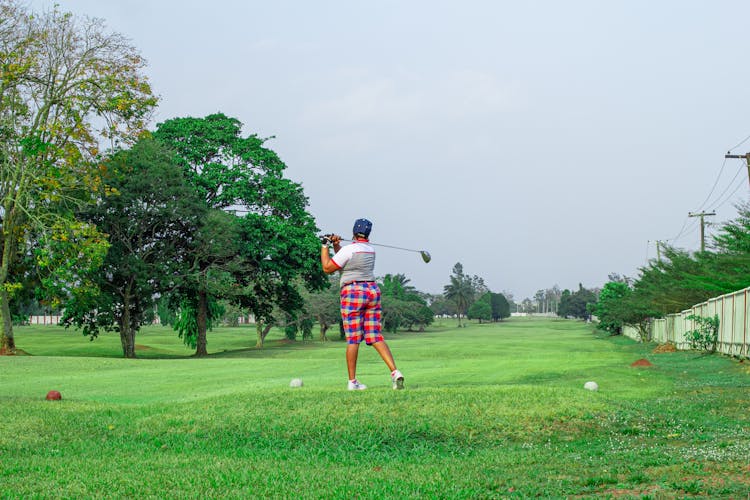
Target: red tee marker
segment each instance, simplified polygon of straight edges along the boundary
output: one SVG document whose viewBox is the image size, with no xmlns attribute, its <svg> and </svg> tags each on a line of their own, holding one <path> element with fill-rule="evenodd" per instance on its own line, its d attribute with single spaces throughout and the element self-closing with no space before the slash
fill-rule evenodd
<svg viewBox="0 0 750 500">
<path fill-rule="evenodd" d="M 46 396 L 46 400 L 60 400 L 62 399 L 61 394 L 60 392 L 53 390 L 48 392 Z"/>
</svg>

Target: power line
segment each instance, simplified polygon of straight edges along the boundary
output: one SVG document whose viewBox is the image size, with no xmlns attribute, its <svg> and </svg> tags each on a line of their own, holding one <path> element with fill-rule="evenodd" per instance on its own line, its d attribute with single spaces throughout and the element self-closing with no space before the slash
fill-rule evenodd
<svg viewBox="0 0 750 500">
<path fill-rule="evenodd" d="M 731 155 L 730 152 L 742 145 L 750 139 L 750 134 L 727 151 L 721 166 L 711 189 L 706 197 L 699 207 L 698 211 L 704 210 L 715 191 L 723 174 L 728 158 L 743 158 L 747 159 L 748 177 L 750 181 L 750 152 L 746 155 Z M 719 208 L 732 198 L 740 188 L 741 184 L 733 185 L 743 168 L 740 168 L 721 193 L 713 203 L 714 209 Z M 667 241 L 676 242 L 686 234 L 691 232 L 699 222 L 695 219 L 689 224 L 692 217 L 698 217 L 690 214 L 685 219 L 678 233 L 672 238 L 665 240 Z M 728 197 L 722 200 L 723 196 L 734 186 L 734 190 L 730 193 Z M 703 217 L 701 217 L 701 229 L 703 234 L 704 228 Z"/>
<path fill-rule="evenodd" d="M 711 190 L 706 198 L 702 204 L 700 205 L 699 210 L 703 209 L 713 193 L 720 179 L 727 162 L 727 158 L 725 157 L 721 167 Z"/>
<path fill-rule="evenodd" d="M 739 181 L 737 185 L 730 195 L 722 202 L 715 207 L 715 209 L 721 207 L 725 204 L 732 199 L 737 192 L 744 184 L 744 180 Z"/>
<path fill-rule="evenodd" d="M 697 225 L 698 221 L 689 217 L 686 217 L 682 227 L 676 236 L 672 238 L 665 240 L 675 242 L 679 240 L 684 235 L 682 234 L 687 234 L 691 232 Z"/>
<path fill-rule="evenodd" d="M 671 238 L 666 241 L 674 241 L 682 235 L 684 230 L 685 230 L 685 227 L 690 219 L 686 217 L 684 221 L 682 226 L 678 232 L 677 235 L 672 238 Z"/>
<path fill-rule="evenodd" d="M 724 197 L 724 196 L 734 184 L 734 183 L 739 175 L 743 170 L 744 166 L 741 165 L 738 169 L 734 176 L 730 181 L 727 186 L 724 190 L 717 198 L 717 202 Z M 724 204 L 726 201 L 725 199 Z M 735 191 L 736 193 L 736 188 Z"/>
<path fill-rule="evenodd" d="M 750 135 L 749 135 L 739 143 L 733 147 L 728 150 L 729 151 L 731 151 L 736 148 L 743 144 L 750 139 Z"/>
</svg>

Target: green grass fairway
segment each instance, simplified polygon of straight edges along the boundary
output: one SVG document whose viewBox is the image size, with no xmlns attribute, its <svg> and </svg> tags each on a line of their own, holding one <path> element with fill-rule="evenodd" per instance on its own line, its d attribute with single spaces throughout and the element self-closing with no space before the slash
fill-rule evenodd
<svg viewBox="0 0 750 500">
<path fill-rule="evenodd" d="M 28 356 L 0 357 L 0 497 L 257 498 L 461 498 L 555 497 L 680 498 L 686 497 L 747 498 L 750 491 L 750 371 L 747 363 L 716 355 L 704 356 L 691 352 L 654 354 L 653 346 L 592 333 L 592 326 L 572 321 L 513 319 L 500 324 L 473 325 L 460 329 L 445 321 L 427 332 L 391 335 L 387 338 L 406 380 L 407 391 L 392 391 L 386 367 L 371 348 L 361 346 L 359 378 L 370 387 L 367 391 L 347 392 L 343 342 L 284 342 L 277 331 L 264 350 L 256 350 L 253 328 L 222 328 L 208 334 L 210 357 L 196 360 L 169 328 L 148 327 L 137 338 L 139 360 L 122 360 L 118 337 L 108 334 L 91 343 L 79 334 L 56 327 L 17 328 L 16 343 Z M 50 403 L 43 397 L 52 389 L 61 391 L 64 400 Z M 582 389 L 589 379 L 600 384 L 598 393 Z M 300 376 L 305 387 L 292 390 L 289 381 Z M 651 367 L 630 367 L 639 358 L 652 362 Z"/>
</svg>

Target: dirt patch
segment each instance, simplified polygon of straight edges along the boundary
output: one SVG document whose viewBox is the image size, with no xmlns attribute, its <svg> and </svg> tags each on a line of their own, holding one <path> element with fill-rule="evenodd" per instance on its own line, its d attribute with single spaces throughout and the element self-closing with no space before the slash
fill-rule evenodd
<svg viewBox="0 0 750 500">
<path fill-rule="evenodd" d="M 151 348 L 151 347 L 139 344 L 137 344 L 133 347 L 135 347 L 135 350 L 143 351 L 152 349 Z"/>
<path fill-rule="evenodd" d="M 639 359 L 631 364 L 630 366 L 633 367 L 648 367 L 653 366 L 653 364 L 647 360 L 645 359 Z"/>
<path fill-rule="evenodd" d="M 662 344 L 656 347 L 652 352 L 657 353 L 661 353 L 676 352 L 677 350 L 676 346 L 674 344 L 670 343 L 665 343 L 667 344 Z"/>
<path fill-rule="evenodd" d="M 0 356 L 15 356 L 13 355 L 25 356 L 29 355 L 27 352 L 21 349 L 15 349 L 15 351 L 11 351 L 4 347 L 0 349 Z"/>
</svg>

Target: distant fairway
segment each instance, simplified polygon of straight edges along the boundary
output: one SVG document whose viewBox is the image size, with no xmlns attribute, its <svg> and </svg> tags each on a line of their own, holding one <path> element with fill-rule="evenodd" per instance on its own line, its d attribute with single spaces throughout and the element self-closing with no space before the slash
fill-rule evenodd
<svg viewBox="0 0 750 500">
<path fill-rule="evenodd" d="M 747 469 L 750 452 L 750 374 L 743 364 L 725 357 L 680 353 L 652 354 L 653 347 L 593 334 L 591 325 L 570 321 L 512 319 L 501 324 L 474 325 L 459 329 L 447 321 L 425 333 L 404 333 L 387 336 L 408 389 L 400 392 L 391 390 L 387 370 L 372 348 L 361 347 L 359 378 L 371 388 L 363 392 L 347 392 L 343 342 L 284 342 L 277 331 L 264 350 L 254 350 L 254 328 L 221 328 L 209 334 L 209 358 L 194 359 L 169 328 L 151 327 L 137 336 L 139 360 L 122 360 L 118 337 L 109 334 L 91 343 L 78 333 L 51 327 L 17 328 L 17 345 L 31 356 L 0 357 L 0 483 L 3 497 L 120 497 L 479 498 L 543 496 L 628 496 L 679 497 L 689 495 L 744 498 L 750 491 Z M 43 401 L 47 390 L 60 390 L 62 402 Z M 599 384 L 600 392 L 585 391 L 582 384 L 593 379 Z M 635 369 L 630 364 L 644 357 L 655 366 Z M 305 383 L 301 389 L 289 389 L 290 379 L 300 377 Z"/>
</svg>

